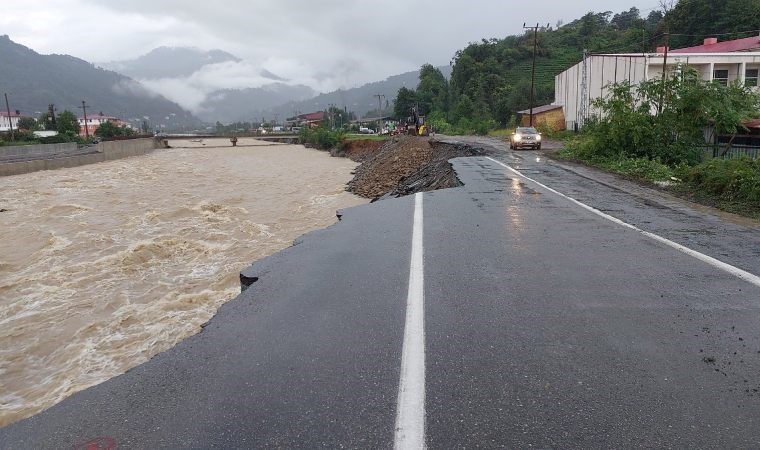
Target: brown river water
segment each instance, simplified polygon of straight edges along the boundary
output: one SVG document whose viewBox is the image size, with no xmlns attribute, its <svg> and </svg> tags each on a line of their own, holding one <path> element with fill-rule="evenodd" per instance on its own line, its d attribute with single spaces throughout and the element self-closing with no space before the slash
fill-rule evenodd
<svg viewBox="0 0 760 450">
<path fill-rule="evenodd" d="M 254 261 L 289 246 L 297 236 L 336 222 L 335 210 L 367 202 L 343 190 L 356 163 L 295 145 L 273 145 L 242 138 L 235 149 L 225 140 L 184 141 L 171 143 L 177 148 L 160 150 L 148 155 L 84 166 L 0 178 L 0 224 L 0 427 L 40 411 L 78 391 L 119 374 L 201 330 L 200 326 L 211 318 L 219 306 L 239 293 L 238 271 Z"/>
</svg>

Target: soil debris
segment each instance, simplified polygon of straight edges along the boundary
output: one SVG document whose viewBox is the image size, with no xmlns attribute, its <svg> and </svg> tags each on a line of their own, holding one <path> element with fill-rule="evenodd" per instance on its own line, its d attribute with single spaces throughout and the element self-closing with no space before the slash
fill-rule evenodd
<svg viewBox="0 0 760 450">
<path fill-rule="evenodd" d="M 451 165 L 447 160 L 458 157 L 474 156 L 483 153 L 479 150 L 463 145 L 444 143 L 429 138 L 401 136 L 389 140 L 379 148 L 356 169 L 355 177 L 348 184 L 347 190 L 361 196 L 376 199 L 385 196 L 397 197 L 418 192 L 461 186 L 462 184 L 457 178 Z"/>
<path fill-rule="evenodd" d="M 337 156 L 346 157 L 356 162 L 363 162 L 373 156 L 388 141 L 368 140 L 354 140 L 350 141 L 344 142 L 339 149 L 334 149 L 331 153 L 332 156 Z"/>
</svg>

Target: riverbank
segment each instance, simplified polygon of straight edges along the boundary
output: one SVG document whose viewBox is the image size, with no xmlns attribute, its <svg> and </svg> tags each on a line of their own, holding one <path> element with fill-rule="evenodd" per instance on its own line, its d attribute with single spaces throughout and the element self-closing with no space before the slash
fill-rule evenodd
<svg viewBox="0 0 760 450">
<path fill-rule="evenodd" d="M 77 167 L 0 178 L 0 273 L 0 427 L 35 413 L 80 390 L 126 371 L 195 333 L 215 314 L 218 307 L 239 293 L 239 271 L 253 262 L 289 246 L 298 236 L 336 223 L 335 211 L 368 202 L 344 190 L 357 163 L 297 146 L 245 141 L 246 147 L 231 147 L 229 141 L 208 139 L 198 142 L 172 141 L 177 148 L 158 150 L 143 156 Z"/>
</svg>

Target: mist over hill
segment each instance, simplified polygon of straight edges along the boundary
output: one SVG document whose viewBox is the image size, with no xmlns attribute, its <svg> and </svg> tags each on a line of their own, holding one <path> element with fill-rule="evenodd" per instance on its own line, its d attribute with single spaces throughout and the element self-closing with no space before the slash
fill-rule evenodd
<svg viewBox="0 0 760 450">
<path fill-rule="evenodd" d="M 394 100 L 400 88 L 405 87 L 415 89 L 419 81 L 419 70 L 391 76 L 383 80 L 365 84 L 359 87 L 347 89 L 341 89 L 321 94 L 307 100 L 297 101 L 291 101 L 274 107 L 254 109 L 248 114 L 237 117 L 236 121 L 255 121 L 264 118 L 268 120 L 276 117 L 281 121 L 298 113 L 306 113 L 324 110 L 332 105 L 354 112 L 359 118 L 370 112 L 376 112 L 380 105 L 384 111 L 392 109 Z M 451 75 L 451 66 L 441 66 L 439 68 L 446 78 Z M 381 95 L 379 103 L 377 95 Z"/>
<path fill-rule="evenodd" d="M 153 126 L 162 123 L 166 126 L 196 126 L 201 122 L 189 112 L 173 102 L 147 89 L 137 81 L 115 72 L 96 67 L 89 62 L 67 55 L 41 55 L 33 50 L 12 41 L 8 35 L 0 36 L 0 92 L 8 92 L 12 110 L 18 109 L 24 114 L 33 116 L 45 110 L 51 102 L 60 111 L 67 109 L 79 115 L 82 99 L 88 103 L 88 112 L 95 114 L 99 112 L 124 118 L 138 124 L 146 115 Z"/>
<path fill-rule="evenodd" d="M 100 65 L 107 69 L 115 71 L 135 79 L 149 79 L 187 77 L 191 75 L 206 65 L 231 61 L 240 62 L 240 58 L 221 50 L 211 50 L 207 51 L 190 47 L 159 47 L 135 59 L 102 63 Z"/>
</svg>

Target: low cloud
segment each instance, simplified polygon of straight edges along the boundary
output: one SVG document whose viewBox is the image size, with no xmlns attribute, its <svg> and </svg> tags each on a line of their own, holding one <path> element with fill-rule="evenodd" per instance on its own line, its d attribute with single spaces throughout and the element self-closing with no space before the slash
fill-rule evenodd
<svg viewBox="0 0 760 450">
<path fill-rule="evenodd" d="M 257 64 L 247 61 L 229 61 L 205 65 L 201 69 L 186 77 L 151 79 L 139 79 L 140 83 L 155 94 L 159 94 L 175 102 L 194 113 L 202 112 L 204 103 L 213 92 L 225 89 L 234 89 L 257 88 L 284 81 L 291 85 L 302 85 L 310 87 L 318 92 L 327 92 L 349 85 L 351 80 L 362 70 L 363 64 L 359 61 L 352 58 L 343 58 L 328 67 L 315 67 L 293 58 L 270 57 Z M 122 89 L 135 88 L 123 85 Z"/>
<path fill-rule="evenodd" d="M 148 88 L 142 84 L 130 79 L 122 79 L 113 86 L 112 89 L 115 93 L 136 96 L 142 96 L 152 98 L 156 97 L 159 94 L 154 90 Z"/>
<path fill-rule="evenodd" d="M 514 0 L 484 0 L 477 2 L 458 0 L 421 0 L 413 6 L 402 0 L 389 0 L 382 5 L 351 1 L 296 2 L 264 0 L 231 0 L 223 2 L 133 0 L 126 2 L 104 2 L 100 0 L 45 0 L 44 7 L 34 8 L 23 2 L 8 2 L 0 16 L 0 28 L 14 40 L 43 53 L 65 53 L 90 61 L 128 60 L 161 46 L 192 46 L 205 49 L 218 48 L 244 58 L 240 63 L 206 67 L 184 79 L 143 80 L 147 86 L 193 109 L 202 104 L 204 96 L 220 88 L 257 87 L 273 81 L 272 74 L 294 84 L 305 84 L 320 92 L 352 87 L 418 68 L 424 63 L 447 64 L 458 49 L 482 39 L 523 33 L 523 21 L 539 19 L 514 13 L 525 8 Z M 623 11 L 635 5 L 647 12 L 653 5 L 642 0 L 589 0 L 580 7 L 575 3 L 552 0 L 534 0 L 531 11 L 540 11 L 541 23 L 574 20 L 589 11 Z"/>
</svg>

